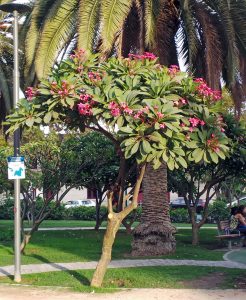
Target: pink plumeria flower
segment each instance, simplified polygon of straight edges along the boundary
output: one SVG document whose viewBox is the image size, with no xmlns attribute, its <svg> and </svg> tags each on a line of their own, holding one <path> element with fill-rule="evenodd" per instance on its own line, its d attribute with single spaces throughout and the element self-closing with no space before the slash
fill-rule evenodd
<svg viewBox="0 0 246 300">
<path fill-rule="evenodd" d="M 157 112 L 156 114 L 159 119 L 163 118 L 164 116 L 164 114 L 160 112 Z"/>
</svg>

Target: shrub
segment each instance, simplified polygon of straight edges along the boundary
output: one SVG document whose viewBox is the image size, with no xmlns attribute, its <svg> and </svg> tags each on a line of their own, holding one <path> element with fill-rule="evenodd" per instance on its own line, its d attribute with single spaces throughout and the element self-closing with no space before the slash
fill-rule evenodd
<svg viewBox="0 0 246 300">
<path fill-rule="evenodd" d="M 0 219 L 8 220 L 12 219 L 10 220 L 14 219 L 14 199 L 12 198 L 8 198 L 1 202 L 0 209 Z"/>
<path fill-rule="evenodd" d="M 223 220 L 228 220 L 230 216 L 230 210 L 227 206 L 227 203 L 225 199 L 217 198 L 213 203 L 209 205 L 209 217 L 217 222 L 217 223 Z"/>
<path fill-rule="evenodd" d="M 14 233 L 13 229 L 5 229 L 4 231 L 0 231 L 0 241 L 3 242 L 12 241 L 14 238 Z"/>
<path fill-rule="evenodd" d="M 189 223 L 190 221 L 190 219 L 189 214 L 187 209 L 183 208 L 180 208 L 176 209 L 171 209 L 170 212 L 170 217 L 172 222 L 175 223 Z"/>
</svg>

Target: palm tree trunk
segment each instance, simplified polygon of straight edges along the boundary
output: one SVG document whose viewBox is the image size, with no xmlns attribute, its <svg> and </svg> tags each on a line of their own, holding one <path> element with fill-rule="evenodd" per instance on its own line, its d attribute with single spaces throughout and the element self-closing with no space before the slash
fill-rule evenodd
<svg viewBox="0 0 246 300">
<path fill-rule="evenodd" d="M 169 202 L 167 198 L 167 168 L 164 163 L 158 170 L 154 170 L 152 166 L 148 165 L 143 182 L 143 194 L 142 215 L 140 224 L 133 230 L 132 255 L 135 256 L 153 256 L 170 254 L 176 251 L 176 243 L 174 235 L 177 230 L 171 225 L 169 210 Z"/>
</svg>

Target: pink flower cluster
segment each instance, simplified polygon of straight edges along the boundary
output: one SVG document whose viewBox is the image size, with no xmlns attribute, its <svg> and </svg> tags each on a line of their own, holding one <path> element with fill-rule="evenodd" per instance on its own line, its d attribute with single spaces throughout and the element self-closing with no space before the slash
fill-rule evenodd
<svg viewBox="0 0 246 300">
<path fill-rule="evenodd" d="M 204 126 L 206 124 L 205 121 L 201 120 L 198 118 L 192 117 L 194 118 L 189 118 L 189 123 L 190 121 L 191 127 L 189 129 L 190 132 L 192 132 L 195 130 L 193 129 L 199 126 L 199 125 Z M 186 125 L 182 126 L 181 124 L 181 127 L 183 127 Z"/>
<path fill-rule="evenodd" d="M 37 91 L 33 88 L 32 87 L 28 87 L 25 92 L 26 97 L 28 101 L 32 101 L 35 96 L 37 95 Z"/>
<path fill-rule="evenodd" d="M 78 110 L 80 115 L 89 116 L 91 116 L 93 114 L 92 109 L 93 105 L 95 105 L 95 101 L 93 101 L 92 96 L 88 94 L 81 94 L 80 97 L 80 101 L 81 101 L 78 105 Z"/>
<path fill-rule="evenodd" d="M 219 141 L 217 137 L 216 138 L 215 134 L 211 134 L 211 135 L 210 139 L 207 140 L 207 144 L 209 148 L 213 151 L 217 153 L 220 151 L 219 145 Z"/>
<path fill-rule="evenodd" d="M 69 95 L 74 93 L 74 86 L 69 84 L 67 81 L 63 80 L 61 86 L 58 86 L 57 82 L 55 82 L 55 81 L 51 83 L 51 94 L 53 95 L 58 94 L 61 98 L 65 98 Z"/>
<path fill-rule="evenodd" d="M 93 82 L 97 82 L 102 80 L 102 78 L 100 74 L 101 73 L 95 72 L 91 72 L 93 71 L 89 72 L 88 71 L 88 75 L 89 79 Z"/>
<path fill-rule="evenodd" d="M 119 106 L 116 102 L 112 101 L 113 102 L 110 102 L 108 107 L 111 111 L 111 115 L 115 117 L 119 116 L 121 112 Z"/>
<path fill-rule="evenodd" d="M 188 102 L 186 99 L 182 98 L 181 97 L 178 101 L 174 101 L 174 106 L 177 107 L 181 107 L 187 104 Z"/>
<path fill-rule="evenodd" d="M 136 112 L 134 115 L 134 119 L 139 120 L 137 119 L 141 119 L 143 122 L 145 118 L 144 115 L 144 114 L 148 114 L 149 112 L 149 108 L 150 107 L 146 106 Z"/>
<path fill-rule="evenodd" d="M 204 126 L 205 124 L 206 123 L 202 120 L 201 120 L 198 118 L 192 117 L 194 118 L 189 118 L 189 122 L 190 122 L 192 127 L 197 127 L 199 125 Z"/>
<path fill-rule="evenodd" d="M 162 119 L 164 116 L 164 114 L 160 112 L 157 112 L 156 114 L 159 119 Z"/>
<path fill-rule="evenodd" d="M 222 127 L 226 124 L 224 124 L 224 120 L 222 116 L 218 116 L 217 120 L 217 124 L 220 129 L 221 132 L 225 132 L 225 129 Z"/>
<path fill-rule="evenodd" d="M 113 102 L 110 102 L 108 107 L 111 111 L 111 115 L 115 117 L 119 116 L 121 113 L 122 112 L 127 113 L 125 114 L 131 115 L 133 114 L 133 110 L 125 103 L 124 102 L 120 104 L 115 103 L 117 102 L 111 101 Z"/>
<path fill-rule="evenodd" d="M 174 76 L 180 71 L 179 66 L 175 65 L 171 65 L 168 69 L 168 74 L 172 76 Z"/>
<path fill-rule="evenodd" d="M 79 103 L 78 106 L 78 110 L 80 115 L 89 116 L 91 116 L 93 114 L 91 105 L 88 103 Z"/>
<path fill-rule="evenodd" d="M 157 58 L 153 53 L 147 52 L 145 52 L 141 55 L 133 54 L 129 54 L 129 58 L 141 60 L 147 59 L 150 60 L 155 60 Z"/>
<path fill-rule="evenodd" d="M 213 101 L 217 101 L 221 100 L 222 96 L 222 95 L 221 91 L 217 90 L 214 90 L 210 88 L 204 80 L 203 78 L 197 78 L 193 80 L 195 81 L 194 82 L 198 83 L 197 89 L 198 93 L 202 96 L 211 98 Z"/>
<path fill-rule="evenodd" d="M 73 54 L 72 55 L 71 53 L 70 58 L 74 60 L 75 59 L 76 59 L 80 60 L 85 57 L 85 50 L 81 49 L 73 52 L 75 53 Z"/>
</svg>

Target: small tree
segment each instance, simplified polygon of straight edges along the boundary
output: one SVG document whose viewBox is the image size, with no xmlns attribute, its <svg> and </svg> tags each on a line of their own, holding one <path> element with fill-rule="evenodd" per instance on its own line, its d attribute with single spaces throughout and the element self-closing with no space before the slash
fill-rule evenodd
<svg viewBox="0 0 246 300">
<path fill-rule="evenodd" d="M 137 200 L 140 188 L 147 164 L 153 164 L 154 168 L 159 168 L 164 161 L 170 170 L 181 167 L 186 169 L 188 161 L 194 161 L 198 163 L 203 160 L 218 162 L 219 158 L 224 159 L 228 152 L 228 139 L 222 131 L 214 107 L 220 98 L 220 92 L 210 90 L 202 79 L 196 80 L 179 71 L 177 67 L 173 66 L 169 69 L 158 64 L 155 55 L 148 53 L 141 55 L 132 55 L 127 59 L 112 58 L 105 62 L 101 62 L 96 55 L 87 55 L 84 51 L 80 50 L 54 70 L 47 81 L 43 81 L 38 91 L 28 89 L 28 100 L 23 99 L 19 104 L 18 110 L 8 118 L 12 131 L 21 126 L 38 126 L 44 123 L 62 123 L 66 128 L 83 131 L 87 128 L 100 132 L 112 141 L 120 158 L 119 172 L 113 188 L 108 191 L 108 221 L 103 243 L 102 255 L 92 279 L 91 286 L 101 286 L 107 266 L 111 259 L 112 247 L 118 230 L 123 219 L 138 206 Z M 125 197 L 122 188 L 125 184 L 126 162 L 128 158 L 133 158 L 138 165 L 136 184 Z M 122 210 L 117 213 L 113 211 L 112 202 L 116 186 L 118 188 L 118 198 L 122 199 Z M 131 204 L 126 206 L 124 202 L 132 196 Z"/>
<path fill-rule="evenodd" d="M 178 170 L 169 173 L 169 189 L 175 192 L 177 192 L 184 197 L 190 217 L 192 225 L 192 243 L 196 246 L 199 242 L 199 229 L 203 226 L 207 219 L 209 212 L 209 203 L 211 200 L 225 184 L 227 182 L 234 182 L 236 179 L 239 183 L 241 178 L 245 178 L 246 152 L 246 137 L 244 124 L 237 121 L 230 115 L 225 115 L 224 117 L 220 116 L 219 119 L 225 131 L 231 142 L 230 156 L 225 158 L 224 160 L 218 160 L 214 163 L 210 164 L 206 161 L 202 161 L 198 164 L 191 162 L 186 170 Z M 205 204 L 203 210 L 203 215 L 201 220 L 197 222 L 196 214 L 198 205 L 201 198 L 205 200 Z"/>
<path fill-rule="evenodd" d="M 230 210 L 227 206 L 227 201 L 226 203 L 225 199 L 217 198 L 213 203 L 209 205 L 209 209 L 208 213 L 211 217 L 212 219 L 216 221 L 218 228 L 221 232 L 221 229 L 220 222 L 224 220 L 228 220 L 230 216 Z"/>
<path fill-rule="evenodd" d="M 67 162 L 71 171 L 81 166 L 80 172 L 74 174 L 74 177 L 70 177 L 67 184 L 72 184 L 76 183 L 76 188 L 86 188 L 92 190 L 96 193 L 96 222 L 95 229 L 99 229 L 101 223 L 106 216 L 103 216 L 100 220 L 100 210 L 102 202 L 106 199 L 106 194 L 112 184 L 116 181 L 119 169 L 119 158 L 111 141 L 103 135 L 97 132 L 88 132 L 87 134 L 71 137 L 62 144 L 62 153 L 65 153 L 64 161 L 69 155 L 70 159 Z"/>
</svg>

